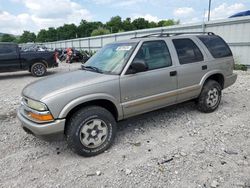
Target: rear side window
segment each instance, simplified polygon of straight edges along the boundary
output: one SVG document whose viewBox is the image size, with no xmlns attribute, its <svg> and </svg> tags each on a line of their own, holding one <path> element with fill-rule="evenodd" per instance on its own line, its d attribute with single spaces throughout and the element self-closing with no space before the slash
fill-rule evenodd
<svg viewBox="0 0 250 188">
<path fill-rule="evenodd" d="M 195 43 L 190 39 L 173 39 L 173 42 L 176 49 L 180 64 L 185 64 L 199 62 L 204 60 L 204 58 L 201 52 Z"/>
<path fill-rule="evenodd" d="M 14 45 L 11 45 L 3 44 L 1 45 L 0 46 L 0 55 L 3 54 L 7 54 L 16 53 L 16 49 Z"/>
<path fill-rule="evenodd" d="M 232 53 L 229 47 L 223 39 L 217 36 L 198 36 L 198 37 L 204 44 L 210 52 L 213 57 L 216 58 L 220 58 L 232 56 Z"/>
</svg>

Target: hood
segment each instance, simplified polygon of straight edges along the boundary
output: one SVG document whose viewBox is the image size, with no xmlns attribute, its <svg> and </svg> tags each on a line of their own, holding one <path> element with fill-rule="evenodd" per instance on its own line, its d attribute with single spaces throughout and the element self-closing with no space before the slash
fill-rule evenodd
<svg viewBox="0 0 250 188">
<path fill-rule="evenodd" d="M 108 81 L 118 77 L 116 76 L 118 75 L 112 75 L 102 74 L 94 72 L 83 70 L 79 70 L 71 72 L 70 72 L 54 75 L 56 76 L 51 76 L 34 82 L 26 86 L 23 90 L 22 95 L 35 100 L 41 100 L 67 91 L 72 90 L 89 85 L 97 84 L 98 83 Z"/>
</svg>

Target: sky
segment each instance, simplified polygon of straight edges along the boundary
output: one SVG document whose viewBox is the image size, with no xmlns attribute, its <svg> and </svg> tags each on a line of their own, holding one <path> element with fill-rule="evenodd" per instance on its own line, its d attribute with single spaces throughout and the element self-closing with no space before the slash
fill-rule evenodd
<svg viewBox="0 0 250 188">
<path fill-rule="evenodd" d="M 78 25 L 82 19 L 89 21 L 99 21 L 106 22 L 113 16 L 119 15 L 124 19 L 128 17 L 135 19 L 139 17 L 142 17 L 150 21 L 154 21 L 156 22 L 163 19 L 171 19 L 180 20 L 181 25 L 182 24 L 201 22 L 206 18 L 208 7 L 208 0 L 0 0 L 0 32 L 20 35 L 25 30 L 31 31 L 36 33 L 41 29 L 60 26 L 66 23 L 73 23 Z M 226 18 L 235 13 L 246 10 L 250 10 L 250 0 L 212 0 L 211 15 L 211 19 L 213 20 Z"/>
</svg>

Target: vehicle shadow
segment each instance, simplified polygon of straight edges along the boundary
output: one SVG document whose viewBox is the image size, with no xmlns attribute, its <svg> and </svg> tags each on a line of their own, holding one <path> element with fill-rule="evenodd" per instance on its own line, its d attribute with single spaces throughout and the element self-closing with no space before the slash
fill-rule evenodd
<svg viewBox="0 0 250 188">
<path fill-rule="evenodd" d="M 16 79 L 25 77 L 38 78 L 46 78 L 44 77 L 48 76 L 58 73 L 54 71 L 49 71 L 51 72 L 47 72 L 46 76 L 42 77 L 36 77 L 32 76 L 32 74 L 28 72 L 16 73 L 8 73 L 10 74 L 4 73 L 0 73 L 0 80 L 5 80 Z"/>
<path fill-rule="evenodd" d="M 188 112 L 196 110 L 194 101 L 189 101 L 173 105 L 166 107 L 153 111 L 133 117 L 124 120 L 118 123 L 118 133 L 123 131 L 126 132 L 122 134 L 126 134 L 127 131 L 128 133 L 132 127 L 132 129 L 139 128 L 145 128 L 152 125 L 151 124 L 147 122 L 153 122 L 154 125 L 151 126 L 155 126 L 156 126 L 162 122 L 159 121 L 163 121 L 165 122 L 167 117 L 167 120 L 168 124 L 171 124 L 172 119 L 181 118 L 182 115 L 183 117 L 184 112 Z"/>
</svg>

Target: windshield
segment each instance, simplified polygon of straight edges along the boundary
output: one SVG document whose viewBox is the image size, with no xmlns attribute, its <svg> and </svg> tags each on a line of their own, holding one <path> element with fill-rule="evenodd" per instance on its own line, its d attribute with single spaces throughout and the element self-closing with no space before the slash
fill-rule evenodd
<svg viewBox="0 0 250 188">
<path fill-rule="evenodd" d="M 84 67 L 92 67 L 92 70 L 98 70 L 98 72 L 116 74 L 120 74 L 120 73 L 130 57 L 134 50 L 137 44 L 138 43 L 116 43 L 112 44 L 109 44 L 105 46 L 99 51 L 90 59 L 84 64 Z"/>
</svg>

